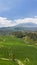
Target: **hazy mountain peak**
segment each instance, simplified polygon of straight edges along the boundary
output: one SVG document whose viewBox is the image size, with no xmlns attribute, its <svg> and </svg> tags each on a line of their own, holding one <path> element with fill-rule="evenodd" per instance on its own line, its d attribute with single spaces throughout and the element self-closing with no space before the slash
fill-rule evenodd
<svg viewBox="0 0 37 65">
<path fill-rule="evenodd" d="M 18 27 L 37 27 L 37 24 L 30 22 L 26 23 L 21 23 L 16 26 Z"/>
</svg>

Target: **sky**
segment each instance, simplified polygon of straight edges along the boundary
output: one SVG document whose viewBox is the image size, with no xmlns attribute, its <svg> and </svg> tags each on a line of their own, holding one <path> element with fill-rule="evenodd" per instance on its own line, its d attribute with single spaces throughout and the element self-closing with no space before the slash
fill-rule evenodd
<svg viewBox="0 0 37 65">
<path fill-rule="evenodd" d="M 1 27 L 14 26 L 20 23 L 24 23 L 29 22 L 36 23 L 37 25 L 37 0 L 0 0 L 0 27 Z"/>
</svg>

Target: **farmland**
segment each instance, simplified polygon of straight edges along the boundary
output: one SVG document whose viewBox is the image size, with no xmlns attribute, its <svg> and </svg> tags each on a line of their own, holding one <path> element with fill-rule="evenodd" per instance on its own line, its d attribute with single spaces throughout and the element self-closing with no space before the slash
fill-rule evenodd
<svg viewBox="0 0 37 65">
<path fill-rule="evenodd" d="M 15 59 L 17 59 L 22 62 L 23 65 L 37 65 L 37 45 L 35 45 L 35 42 L 32 41 L 32 42 L 31 41 L 28 41 L 29 42 L 29 44 L 27 44 L 27 40 L 24 40 L 24 38 L 18 38 L 12 35 L 7 35 L 7 36 L 4 36 L 2 35 L 0 36 L 0 65 L 19 65 L 18 61 L 15 61 Z M 30 44 L 31 42 L 32 44 Z M 7 60 L 8 58 L 9 60 Z M 4 58 L 4 59 L 1 59 Z M 10 59 L 12 59 L 10 60 Z M 20 64 L 20 65 L 22 65 Z M 33 42 L 33 43 L 32 42 Z M 33 44 L 34 43 L 34 44 Z"/>
</svg>

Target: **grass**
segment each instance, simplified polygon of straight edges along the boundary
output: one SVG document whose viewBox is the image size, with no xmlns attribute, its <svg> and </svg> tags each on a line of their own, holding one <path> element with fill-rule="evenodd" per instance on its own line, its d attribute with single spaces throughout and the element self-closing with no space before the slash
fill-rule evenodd
<svg viewBox="0 0 37 65">
<path fill-rule="evenodd" d="M 19 59 L 20 60 L 25 64 L 24 60 L 27 58 L 29 58 L 30 63 L 25 65 L 37 65 L 37 46 L 34 45 L 33 46 L 28 46 L 28 44 L 25 44 L 25 43 L 22 38 L 21 40 L 19 37 L 19 39 L 13 36 L 0 36 L 0 39 L 2 39 L 0 42 L 0 58 L 5 57 L 3 58 L 12 58 L 13 56 L 14 55 L 16 59 Z M 17 65 L 17 63 L 12 61 L 6 61 L 0 60 L 0 65 Z M 9 57 L 9 53 L 11 56 Z M 32 47 L 34 46 L 35 46 L 36 47 Z"/>
<path fill-rule="evenodd" d="M 0 65 L 18 65 L 16 62 L 8 61 L 0 60 Z"/>
</svg>

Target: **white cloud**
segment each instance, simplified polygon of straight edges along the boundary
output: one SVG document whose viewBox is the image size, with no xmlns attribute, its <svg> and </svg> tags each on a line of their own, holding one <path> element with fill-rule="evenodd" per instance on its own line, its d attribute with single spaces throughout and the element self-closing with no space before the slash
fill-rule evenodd
<svg viewBox="0 0 37 65">
<path fill-rule="evenodd" d="M 17 24 L 22 23 L 26 23 L 31 22 L 37 24 L 37 17 L 33 17 L 35 18 L 29 18 L 19 19 L 15 20 Z"/>
<path fill-rule="evenodd" d="M 9 20 L 6 18 L 0 17 L 0 27 L 5 27 L 14 26 L 21 23 L 26 23 L 31 22 L 37 24 L 37 17 L 31 18 L 27 18 L 14 20 Z"/>
<path fill-rule="evenodd" d="M 15 24 L 12 20 L 8 20 L 7 18 L 0 17 L 0 27 L 5 27 L 14 26 Z"/>
</svg>

